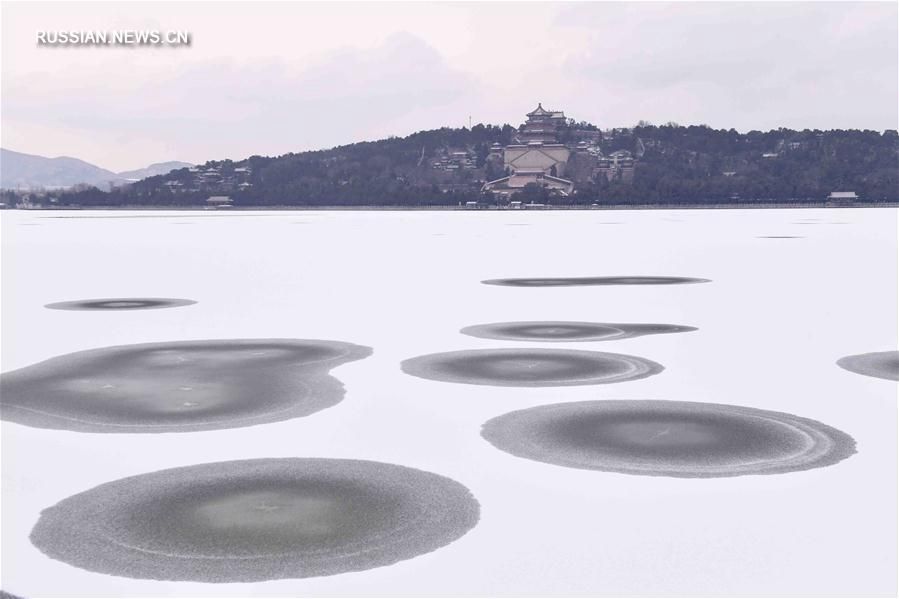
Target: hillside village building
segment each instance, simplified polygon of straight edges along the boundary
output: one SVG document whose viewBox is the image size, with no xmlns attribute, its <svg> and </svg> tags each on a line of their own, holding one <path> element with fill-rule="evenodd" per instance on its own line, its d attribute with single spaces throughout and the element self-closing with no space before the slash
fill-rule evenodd
<svg viewBox="0 0 899 599">
<path fill-rule="evenodd" d="M 476 168 L 476 158 L 473 152 L 465 150 L 442 152 L 432 163 L 432 168 L 445 171 L 472 170 Z"/>
<path fill-rule="evenodd" d="M 600 157 L 597 164 L 597 173 L 605 177 L 610 181 L 618 178 L 624 182 L 632 182 L 634 175 L 635 161 L 631 153 L 625 150 L 619 150 L 606 157 Z"/>
</svg>

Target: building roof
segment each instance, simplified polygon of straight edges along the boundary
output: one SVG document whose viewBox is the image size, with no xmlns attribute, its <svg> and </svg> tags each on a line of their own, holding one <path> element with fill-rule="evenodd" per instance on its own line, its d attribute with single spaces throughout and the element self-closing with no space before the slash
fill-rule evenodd
<svg viewBox="0 0 899 599">
<path fill-rule="evenodd" d="M 505 176 L 498 179 L 493 180 L 485 183 L 485 187 L 488 185 L 497 184 L 510 179 L 510 176 Z"/>
<path fill-rule="evenodd" d="M 569 180 L 554 176 L 550 175 L 544 175 L 544 178 L 553 181 L 569 185 L 573 185 L 573 182 Z"/>
<path fill-rule="evenodd" d="M 547 116 L 551 114 L 551 112 L 546 110 L 542 107 L 542 103 L 538 103 L 538 107 L 531 112 L 527 113 L 526 117 L 527 116 Z"/>
<path fill-rule="evenodd" d="M 534 110 L 526 114 L 527 117 L 536 116 L 545 116 L 559 118 L 564 118 L 564 112 L 558 111 L 547 110 L 542 107 L 542 103 L 538 103 L 538 107 Z"/>
</svg>

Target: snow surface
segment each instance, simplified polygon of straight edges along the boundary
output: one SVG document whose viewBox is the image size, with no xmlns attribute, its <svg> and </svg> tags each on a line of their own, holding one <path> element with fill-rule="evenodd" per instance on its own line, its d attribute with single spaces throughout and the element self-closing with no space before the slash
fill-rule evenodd
<svg viewBox="0 0 899 599">
<path fill-rule="evenodd" d="M 253 427 L 185 434 L 133 435 L 86 434 L 2 424 L 2 588 L 27 597 L 221 596 L 604 595 L 895 595 L 897 591 L 897 383 L 850 373 L 835 364 L 841 356 L 897 349 L 897 211 L 893 209 L 796 210 L 505 212 L 6 212 L 2 214 L 2 370 L 8 371 L 65 353 L 120 344 L 220 338 L 321 338 L 372 346 L 375 355 L 331 371 L 348 389 L 341 404 L 308 417 Z M 470 488 L 482 505 L 481 522 L 463 538 L 434 552 L 383 568 L 323 578 L 244 584 L 168 583 L 99 575 L 46 558 L 27 539 L 41 509 L 98 484 L 140 473 L 206 462 L 284 456 L 370 459 L 414 467 L 450 477 Z M 786 412 L 837 427 L 856 438 L 859 453 L 834 466 L 789 474 L 710 479 L 659 478 L 577 470 L 517 458 L 495 449 L 479 436 L 481 423 L 506 412 L 542 404 L 601 399 L 708 401 Z M 536 320 L 663 323 L 697 326 L 697 332 L 591 343 L 552 343 L 552 348 L 591 349 L 642 356 L 666 366 L 657 377 L 611 385 L 547 388 L 511 388 L 444 383 L 407 376 L 398 367 L 402 360 L 424 354 L 476 348 L 541 347 L 539 343 L 480 339 L 459 334 L 460 328 L 482 323 Z M 687 276 L 713 280 L 697 285 L 518 288 L 483 285 L 480 280 L 511 277 L 624 276 L 632 275 Z M 69 312 L 43 308 L 57 301 L 128 296 L 189 298 L 198 304 L 165 310 Z M 766 235 L 802 235 L 795 239 L 759 238 Z"/>
</svg>

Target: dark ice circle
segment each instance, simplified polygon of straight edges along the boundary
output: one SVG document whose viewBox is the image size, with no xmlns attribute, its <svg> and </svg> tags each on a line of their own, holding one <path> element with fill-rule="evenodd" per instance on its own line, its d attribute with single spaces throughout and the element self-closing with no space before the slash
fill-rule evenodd
<svg viewBox="0 0 899 599">
<path fill-rule="evenodd" d="M 302 417 L 337 404 L 345 395 L 342 384 L 327 373 L 338 365 L 369 356 L 371 349 L 343 342 L 316 340 L 264 339 L 240 340 L 185 341 L 108 347 L 64 355 L 0 375 L 0 402 L 2 419 L 34 427 L 88 432 L 143 433 L 183 432 L 241 427 Z"/>
<path fill-rule="evenodd" d="M 855 454 L 855 442 L 849 435 L 819 422 L 788 414 L 732 405 L 652 400 L 607 400 L 546 405 L 501 415 L 484 424 L 481 435 L 498 449 L 519 457 L 566 467 L 637 475 L 694 478 L 784 473 L 832 465 Z"/>
<path fill-rule="evenodd" d="M 81 300 L 58 302 L 45 305 L 46 308 L 60 310 L 78 310 L 88 311 L 97 310 L 120 311 L 151 309 L 171 308 L 196 304 L 194 300 L 169 298 L 109 298 L 105 299 Z"/>
<path fill-rule="evenodd" d="M 603 277 L 535 278 L 508 278 L 484 280 L 482 283 L 490 285 L 521 287 L 589 286 L 630 285 L 664 285 L 702 283 L 709 282 L 709 279 L 666 276 L 607 276 Z"/>
<path fill-rule="evenodd" d="M 479 521 L 479 504 L 466 487 L 448 478 L 412 468 L 370 461 L 332 459 L 286 458 L 221 462 L 164 470 L 113 481 L 68 498 L 43 511 L 31 534 L 32 543 L 50 557 L 90 571 L 134 578 L 224 583 L 325 576 L 380 567 L 430 552 L 459 539 Z"/>
<path fill-rule="evenodd" d="M 839 366 L 849 371 L 867 376 L 890 380 L 899 381 L 899 351 L 886 351 L 882 352 L 878 352 L 847 356 L 837 361 Z"/>
<path fill-rule="evenodd" d="M 648 335 L 696 331 L 695 327 L 665 324 L 605 323 L 561 321 L 536 321 L 532 322 L 511 322 L 476 325 L 464 328 L 460 332 L 474 337 L 504 340 L 533 341 L 597 341 L 623 339 Z"/>
<path fill-rule="evenodd" d="M 664 368 L 657 363 L 635 356 L 602 352 L 571 350 L 534 349 L 485 349 L 481 350 L 465 350 L 427 355 L 405 360 L 401 365 L 402 370 L 408 374 L 426 379 L 467 384 L 530 387 L 588 385 L 620 382 L 644 378 L 661 372 Z"/>
</svg>

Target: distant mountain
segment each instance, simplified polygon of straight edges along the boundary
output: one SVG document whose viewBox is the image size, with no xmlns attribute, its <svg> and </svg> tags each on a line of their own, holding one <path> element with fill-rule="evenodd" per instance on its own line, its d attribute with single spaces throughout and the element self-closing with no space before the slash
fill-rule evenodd
<svg viewBox="0 0 899 599">
<path fill-rule="evenodd" d="M 81 184 L 85 184 L 107 189 L 113 186 L 153 176 L 166 174 L 173 170 L 191 166 L 189 163 L 175 161 L 153 164 L 143 169 L 116 173 L 72 157 L 62 157 L 50 158 L 22 153 L 0 148 L 0 189 L 31 189 L 40 188 L 51 189 L 66 188 Z"/>
<path fill-rule="evenodd" d="M 169 172 L 183 168 L 194 166 L 190 163 L 177 161 L 167 161 L 169 162 L 154 163 L 145 168 L 122 172 L 118 173 L 118 177 L 130 181 L 137 181 L 148 177 L 168 174 Z"/>
<path fill-rule="evenodd" d="M 67 157 L 50 158 L 22 153 L 0 148 L 0 187 L 5 189 L 28 188 L 63 188 L 83 184 L 108 187 L 110 182 L 118 180 L 119 176 L 115 173 L 75 158 Z"/>
</svg>

